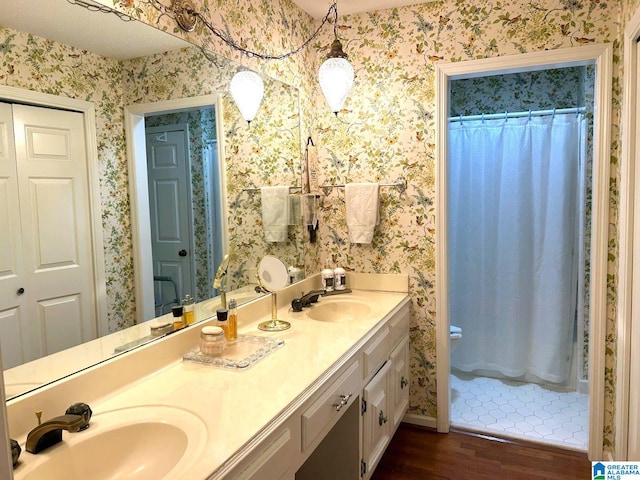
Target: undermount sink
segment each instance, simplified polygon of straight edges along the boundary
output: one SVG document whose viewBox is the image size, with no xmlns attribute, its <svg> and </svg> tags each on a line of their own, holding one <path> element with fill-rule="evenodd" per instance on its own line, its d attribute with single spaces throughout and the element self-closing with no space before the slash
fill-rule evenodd
<svg viewBox="0 0 640 480">
<path fill-rule="evenodd" d="M 126 479 L 131 480 L 156 480 L 180 473 L 197 459 L 202 451 L 207 439 L 207 429 L 199 417 L 183 409 L 159 406 L 141 406 L 94 414 L 87 430 L 75 433 L 63 432 L 63 441 L 36 455 L 24 452 L 20 459 L 21 463 L 14 472 L 15 480 L 86 480 Z"/>
<path fill-rule="evenodd" d="M 319 302 L 312 305 L 307 312 L 307 317 L 314 320 L 330 322 L 338 322 L 349 321 L 367 315 L 371 312 L 371 307 L 365 302 L 351 298 L 321 298 Z"/>
</svg>

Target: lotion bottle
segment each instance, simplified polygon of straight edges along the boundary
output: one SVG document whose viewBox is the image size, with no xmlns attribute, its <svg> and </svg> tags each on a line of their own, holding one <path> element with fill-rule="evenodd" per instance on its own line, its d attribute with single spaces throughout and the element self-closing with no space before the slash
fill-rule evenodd
<svg viewBox="0 0 640 480">
<path fill-rule="evenodd" d="M 346 286 L 346 272 L 343 267 L 338 267 L 334 269 L 334 286 L 335 290 L 345 290 Z"/>
<path fill-rule="evenodd" d="M 334 290 L 334 271 L 326 266 L 321 272 L 322 282 L 323 289 L 327 292 L 330 292 Z"/>
</svg>

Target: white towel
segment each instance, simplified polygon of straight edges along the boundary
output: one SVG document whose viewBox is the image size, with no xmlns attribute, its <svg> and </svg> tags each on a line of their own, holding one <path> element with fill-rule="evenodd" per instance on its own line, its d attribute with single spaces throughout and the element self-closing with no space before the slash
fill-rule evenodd
<svg viewBox="0 0 640 480">
<path fill-rule="evenodd" d="M 289 186 L 271 186 L 271 187 L 261 187 L 262 219 L 266 242 L 285 242 L 288 236 L 289 212 Z"/>
<path fill-rule="evenodd" d="M 355 183 L 353 184 L 345 184 L 346 218 L 351 243 L 370 244 L 372 239 L 375 227 L 379 222 L 378 210 L 379 208 L 379 184 L 375 183 Z"/>
</svg>

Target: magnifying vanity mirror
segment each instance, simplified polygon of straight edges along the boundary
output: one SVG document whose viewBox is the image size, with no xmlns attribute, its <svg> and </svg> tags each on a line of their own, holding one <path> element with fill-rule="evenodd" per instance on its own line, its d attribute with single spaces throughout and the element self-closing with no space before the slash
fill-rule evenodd
<svg viewBox="0 0 640 480">
<path fill-rule="evenodd" d="M 258 326 L 259 329 L 265 331 L 280 331 L 285 330 L 291 327 L 290 322 L 277 319 L 277 292 L 287 286 L 289 279 L 288 271 L 286 265 L 278 258 L 267 254 L 260 262 L 258 268 L 258 276 L 262 289 L 271 293 L 272 301 L 272 319 L 269 321 L 261 322 Z"/>
<path fill-rule="evenodd" d="M 263 76 L 265 88 L 264 108 L 248 127 L 228 95 L 228 83 L 239 65 L 210 53 L 206 59 L 198 47 L 137 21 L 122 22 L 116 15 L 92 12 L 63 0 L 24 0 L 3 6 L 0 13 L 1 102 L 24 103 L 30 93 L 80 101 L 89 106 L 82 114 L 96 125 L 93 137 L 87 136 L 87 150 L 96 154 L 88 190 L 94 201 L 89 207 L 99 242 L 88 246 L 98 266 L 92 277 L 91 303 L 95 318 L 88 321 L 90 328 L 46 324 L 46 318 L 20 318 L 46 325 L 37 338 L 23 338 L 16 349 L 4 344 L 16 341 L 12 335 L 28 330 L 5 315 L 16 306 L 0 303 L 0 328 L 7 398 L 17 396 L 109 358 L 131 346 L 151 340 L 146 321 L 166 311 L 155 307 L 190 293 L 201 305 L 212 305 L 210 309 L 202 308 L 199 320 L 214 315 L 220 292 L 211 286 L 223 255 L 230 255 L 224 283 L 228 299 L 236 292 L 239 303 L 251 298 L 256 286 L 255 264 L 266 255 L 272 255 L 293 266 L 304 265 L 305 239 L 302 226 L 289 226 L 288 242 L 267 244 L 262 233 L 260 196 L 250 192 L 261 186 L 281 184 L 295 186 L 300 184 L 301 154 L 298 89 Z M 150 138 L 163 138 L 164 129 L 183 128 L 190 163 L 188 187 L 192 220 L 187 221 L 188 241 L 174 250 L 178 259 L 183 249 L 195 271 L 190 287 L 168 270 L 147 268 L 158 260 L 141 260 L 146 247 L 141 241 L 140 224 L 149 224 L 149 178 L 138 178 L 130 151 L 147 152 L 153 148 L 138 144 L 125 134 L 125 106 L 147 106 L 182 99 L 186 107 L 141 114 L 144 139 L 144 127 L 148 126 Z M 39 355 L 30 355 L 29 342 L 42 342 L 43 333 L 62 332 L 68 329 L 73 335 L 59 334 L 57 344 L 44 345 Z M 165 291 L 153 283 L 153 277 L 171 277 L 178 285 L 175 293 Z M 215 98 L 206 107 L 189 105 L 189 98 Z M 15 298 L 15 291 L 0 290 L 1 298 Z M 166 209 L 167 194 L 163 194 L 156 209 Z M 45 108 L 74 109 L 53 103 Z M 77 28 L 99 22 L 100 28 Z M 218 223 L 207 221 L 216 215 Z M 5 352 L 11 352 L 12 358 L 4 358 Z"/>
</svg>

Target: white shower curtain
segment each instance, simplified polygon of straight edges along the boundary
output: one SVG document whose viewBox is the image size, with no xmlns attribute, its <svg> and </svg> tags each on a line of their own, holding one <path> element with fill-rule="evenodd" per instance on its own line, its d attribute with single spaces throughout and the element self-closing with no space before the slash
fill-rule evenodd
<svg viewBox="0 0 640 480">
<path fill-rule="evenodd" d="M 546 381 L 562 382 L 569 376 L 571 365 L 577 280 L 574 269 L 580 162 L 580 142 L 585 132 L 583 116 L 574 114 L 563 115 L 454 122 L 450 123 L 448 172 L 449 300 L 450 323 L 462 327 L 462 341 L 452 355 L 452 366 L 464 371 L 493 370 L 510 377 L 532 374 Z"/>
</svg>

